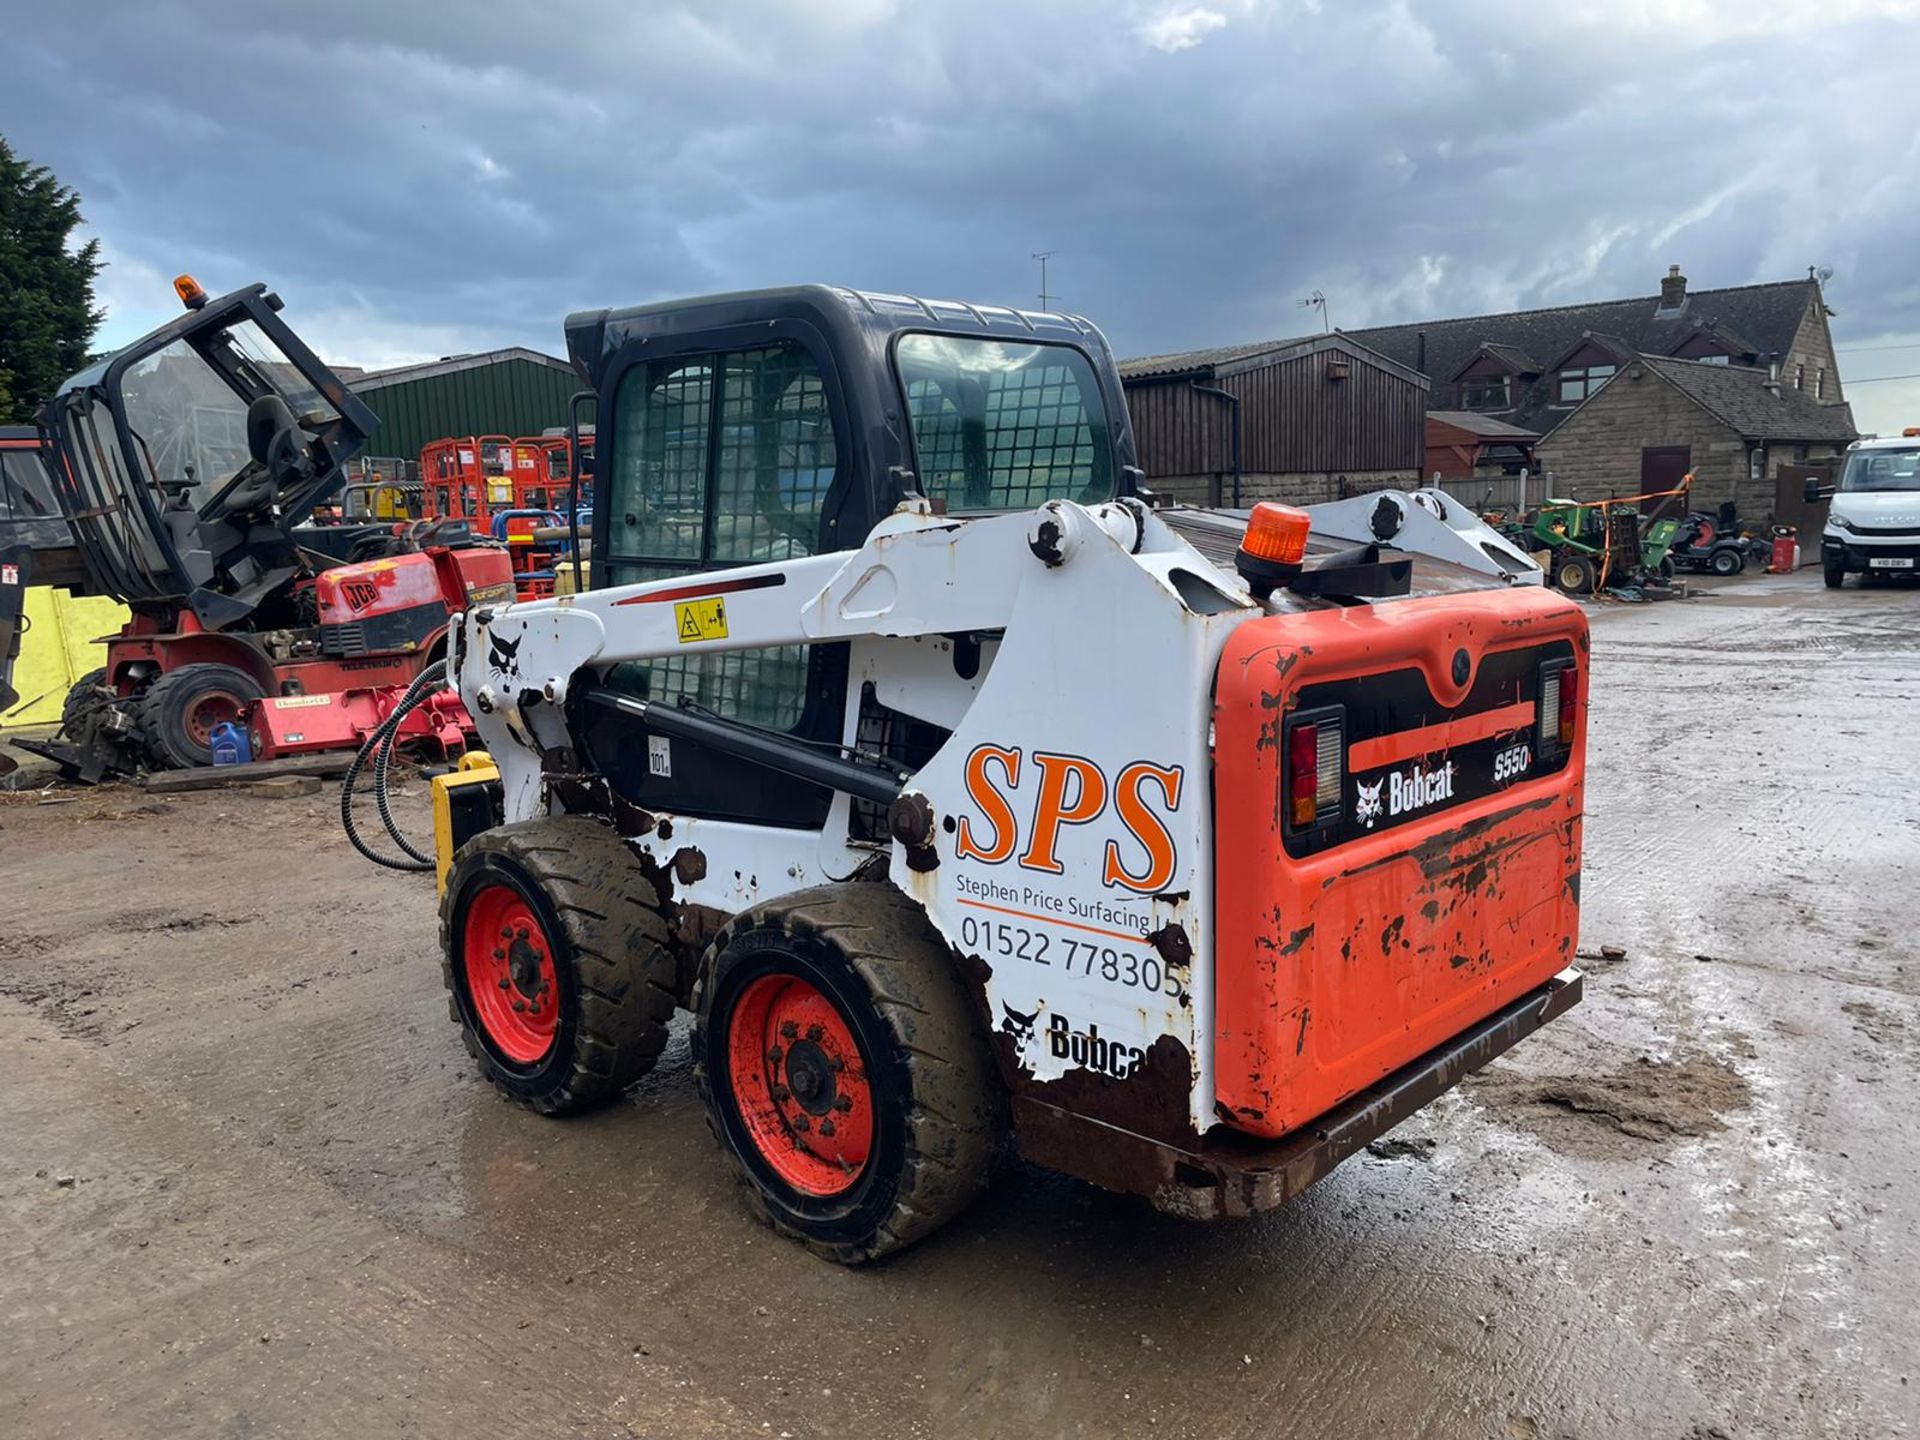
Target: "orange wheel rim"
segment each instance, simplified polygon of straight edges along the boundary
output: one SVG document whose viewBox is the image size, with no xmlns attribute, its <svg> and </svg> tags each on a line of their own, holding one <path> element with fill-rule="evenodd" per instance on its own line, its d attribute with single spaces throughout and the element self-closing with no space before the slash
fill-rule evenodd
<svg viewBox="0 0 1920 1440">
<path fill-rule="evenodd" d="M 872 1149 L 874 1126 L 873 1100 L 865 1060 L 845 1018 L 832 1000 L 812 983 L 790 974 L 772 974 L 754 979 L 740 995 L 728 1019 L 725 1058 L 734 1105 L 748 1138 L 763 1161 L 786 1184 L 808 1196 L 829 1197 L 845 1193 L 859 1181 Z"/>
<path fill-rule="evenodd" d="M 462 946 L 463 970 L 475 1017 L 486 1038 L 501 1055 L 515 1064 L 528 1065 L 541 1061 L 553 1048 L 558 1029 L 560 999 L 552 948 L 543 925 L 524 896 L 506 884 L 492 883 L 481 888 L 468 904 Z"/>
</svg>

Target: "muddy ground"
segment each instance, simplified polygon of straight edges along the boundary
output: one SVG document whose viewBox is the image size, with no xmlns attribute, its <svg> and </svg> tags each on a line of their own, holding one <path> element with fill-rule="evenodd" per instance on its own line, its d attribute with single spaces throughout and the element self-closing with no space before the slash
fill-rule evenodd
<svg viewBox="0 0 1920 1440">
<path fill-rule="evenodd" d="M 1805 575 L 1748 580 L 1691 602 L 1597 612 L 1582 1006 L 1279 1214 L 1210 1228 L 1011 1163 L 984 1204 L 928 1244 L 869 1272 L 840 1271 L 767 1234 L 736 1206 L 693 1097 L 684 1036 L 630 1101 L 585 1121 L 546 1122 L 493 1098 L 464 1058 L 439 990 L 431 881 L 369 870 L 340 838 L 330 793 L 303 800 L 105 790 L 56 804 L 0 800 L 0 1436 L 499 1436 L 1384 1436 L 1599 1437 L 1894 1436 L 1920 1431 L 1920 964 L 1912 941 L 1920 915 L 1920 592 L 1824 590 Z"/>
</svg>

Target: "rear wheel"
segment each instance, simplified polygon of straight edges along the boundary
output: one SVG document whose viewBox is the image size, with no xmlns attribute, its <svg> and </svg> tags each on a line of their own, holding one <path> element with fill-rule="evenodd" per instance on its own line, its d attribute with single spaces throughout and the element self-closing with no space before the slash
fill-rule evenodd
<svg viewBox="0 0 1920 1440">
<path fill-rule="evenodd" d="M 610 1100 L 650 1070 L 664 1047 L 676 999 L 676 967 L 656 892 L 631 848 L 607 827 L 586 818 L 544 818 L 490 829 L 464 846 L 450 869 L 441 913 L 443 972 L 452 1014 L 483 1074 L 502 1091 L 547 1115 L 577 1112 Z"/>
<path fill-rule="evenodd" d="M 1555 560 L 1552 573 L 1556 587 L 1569 594 L 1583 595 L 1591 593 L 1595 585 L 1596 572 L 1592 561 L 1587 557 L 1579 555 L 1565 555 Z"/>
<path fill-rule="evenodd" d="M 187 768 L 212 764 L 211 733 L 221 722 L 241 725 L 247 709 L 265 693 L 250 673 L 225 663 L 192 663 L 161 675 L 144 693 L 142 714 L 149 755 L 160 767 Z"/>
<path fill-rule="evenodd" d="M 1710 559 L 1710 568 L 1715 575 L 1729 577 L 1740 573 L 1744 567 L 1744 556 L 1740 551 L 1730 548 L 1715 550 Z"/>
<path fill-rule="evenodd" d="M 885 883 L 851 883 L 808 890 L 744 913 L 722 929 L 703 960 L 695 991 L 694 1067 L 709 1122 L 757 1215 L 823 1257 L 849 1265 L 876 1259 L 916 1241 L 958 1214 L 985 1187 L 1004 1127 L 1001 1095 L 984 1036 L 945 945 L 916 904 Z"/>
<path fill-rule="evenodd" d="M 1827 563 L 1823 568 L 1823 575 L 1826 588 L 1833 589 L 1843 588 L 1846 572 L 1843 567 Z"/>
</svg>

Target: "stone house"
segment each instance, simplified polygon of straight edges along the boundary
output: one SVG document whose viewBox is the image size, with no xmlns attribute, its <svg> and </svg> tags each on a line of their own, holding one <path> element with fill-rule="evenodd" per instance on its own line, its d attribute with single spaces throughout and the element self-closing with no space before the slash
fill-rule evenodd
<svg viewBox="0 0 1920 1440">
<path fill-rule="evenodd" d="M 1678 266 L 1672 266 L 1653 296 L 1342 332 L 1349 338 L 1430 376 L 1433 409 L 1478 415 L 1542 436 L 1536 451 L 1557 495 L 1632 494 L 1667 488 L 1691 465 L 1696 472 L 1696 496 L 1708 508 L 1733 499 L 1745 516 L 1758 519 L 1772 508 L 1773 476 L 1779 465 L 1832 453 L 1857 435 L 1844 397 L 1820 285 L 1817 278 L 1693 291 Z M 1623 374 L 1635 382 L 1611 403 L 1594 405 Z M 1577 433 L 1559 432 L 1579 416 Z"/>
<path fill-rule="evenodd" d="M 1590 499 L 1671 488 L 1684 473 L 1694 473 L 1693 504 L 1711 510 L 1731 500 L 1742 518 L 1759 519 L 1775 509 L 1775 474 L 1781 464 L 1802 464 L 1839 453 L 1857 435 L 1847 404 L 1821 404 L 1803 391 L 1791 390 L 1769 370 L 1644 355 L 1627 359 L 1618 374 L 1564 418 L 1538 446 L 1540 465 L 1552 478 L 1551 493 L 1569 498 Z"/>
</svg>

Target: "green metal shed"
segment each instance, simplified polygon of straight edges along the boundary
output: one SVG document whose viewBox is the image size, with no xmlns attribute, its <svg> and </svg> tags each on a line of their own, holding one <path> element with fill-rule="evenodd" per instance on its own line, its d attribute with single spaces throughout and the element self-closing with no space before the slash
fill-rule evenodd
<svg viewBox="0 0 1920 1440">
<path fill-rule="evenodd" d="M 367 454 L 415 459 L 426 444 L 445 437 L 489 434 L 523 438 L 567 423 L 569 400 L 583 385 L 567 362 L 526 348 L 516 347 L 369 373 L 350 379 L 349 386 L 379 417 L 380 425 L 366 448 Z"/>
</svg>

